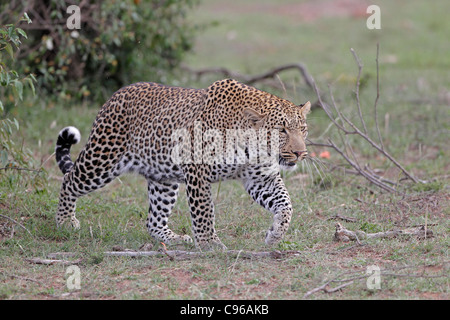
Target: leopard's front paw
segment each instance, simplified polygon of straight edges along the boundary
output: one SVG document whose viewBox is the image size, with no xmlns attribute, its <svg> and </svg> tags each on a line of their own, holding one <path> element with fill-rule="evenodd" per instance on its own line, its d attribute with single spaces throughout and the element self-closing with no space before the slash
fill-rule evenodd
<svg viewBox="0 0 450 320">
<path fill-rule="evenodd" d="M 269 229 L 266 234 L 265 241 L 266 245 L 271 246 L 272 246 L 276 244 L 282 240 L 283 235 L 277 232 L 274 232 L 273 229 Z"/>
<path fill-rule="evenodd" d="M 268 245 L 272 246 L 282 240 L 283 236 L 284 236 L 288 229 L 291 217 L 291 215 L 289 211 L 287 212 L 283 212 L 274 215 L 274 220 L 273 224 L 267 232 L 266 234 L 265 243 Z"/>
<path fill-rule="evenodd" d="M 56 225 L 58 229 L 63 228 L 63 227 L 66 228 L 70 229 L 70 226 L 72 229 L 79 230 L 80 228 L 80 222 L 74 217 L 70 218 L 70 220 L 68 219 L 64 219 L 57 217 L 56 220 Z"/>
<path fill-rule="evenodd" d="M 72 217 L 70 221 L 72 227 L 76 230 L 80 229 L 80 224 L 79 220 L 78 220 L 74 217 Z"/>
</svg>

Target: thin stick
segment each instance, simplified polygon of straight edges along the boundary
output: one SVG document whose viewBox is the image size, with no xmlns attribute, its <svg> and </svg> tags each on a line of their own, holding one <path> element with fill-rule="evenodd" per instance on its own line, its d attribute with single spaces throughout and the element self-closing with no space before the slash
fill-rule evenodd
<svg viewBox="0 0 450 320">
<path fill-rule="evenodd" d="M 327 288 L 324 289 L 326 293 L 332 293 L 340 290 L 347 286 L 348 286 L 354 283 L 354 281 L 353 280 L 338 286 L 334 288 L 329 289 Z"/>
<path fill-rule="evenodd" d="M 362 132 L 346 117 L 344 115 L 344 118 L 356 132 L 358 134 L 361 136 L 368 142 L 376 149 L 380 152 L 392 162 L 410 179 L 416 183 L 420 181 L 411 174 L 397 161 L 388 153 L 375 143 L 372 139 Z"/>
<path fill-rule="evenodd" d="M 313 294 L 317 292 L 325 289 L 331 282 L 331 280 L 318 287 L 311 290 L 307 291 L 303 297 L 303 299 L 304 299 Z"/>
<path fill-rule="evenodd" d="M 390 192 L 397 192 L 395 189 L 384 183 L 380 181 L 365 171 L 361 169 L 359 165 L 351 160 L 330 138 L 329 140 L 330 146 L 336 150 L 352 167 L 356 169 L 358 173 L 374 184 L 383 189 Z"/>
<path fill-rule="evenodd" d="M 357 63 L 358 67 L 358 73 L 355 94 L 356 92 L 356 99 L 358 111 L 359 116 L 364 129 L 364 131 L 367 135 L 367 130 L 365 122 L 362 115 L 362 110 L 361 110 L 359 93 L 360 87 L 360 81 L 363 65 L 353 48 L 350 49 Z"/>
<path fill-rule="evenodd" d="M 67 260 L 49 259 L 33 258 L 29 259 L 24 259 L 27 261 L 31 263 L 37 264 L 50 265 L 56 264 L 67 265 L 73 265 L 82 262 L 82 259 L 75 260 L 71 261 Z"/>
<path fill-rule="evenodd" d="M 43 172 L 42 171 L 42 169 L 31 169 L 27 168 L 13 167 L 1 167 L 0 170 L 5 170 L 5 171 L 9 170 L 24 171 L 39 173 Z"/>
<path fill-rule="evenodd" d="M 172 261 L 174 261 L 175 258 L 171 255 L 169 254 L 165 244 L 164 242 L 161 242 L 162 248 L 162 252 Z"/>
<path fill-rule="evenodd" d="M 168 250 L 162 251 L 131 251 L 111 251 L 103 252 L 104 256 L 133 257 L 142 257 L 146 256 L 150 257 L 155 256 L 161 256 L 165 255 L 174 258 L 186 259 L 200 257 L 216 253 L 213 251 L 209 252 L 199 251 Z M 291 256 L 298 256 L 302 252 L 293 250 L 281 251 L 276 250 L 274 251 L 260 252 L 237 250 L 229 250 L 224 252 L 222 251 L 218 252 L 221 254 L 225 253 L 226 255 L 237 256 L 248 259 L 259 258 L 266 258 L 279 259 Z M 56 258 L 59 256 L 67 257 L 76 255 L 76 253 L 66 252 L 57 252 L 46 255 L 49 257 Z M 49 263 L 56 260 L 49 260 Z M 43 259 L 36 258 L 38 261 Z"/>
<path fill-rule="evenodd" d="M 342 289 L 354 283 L 354 280 L 349 281 L 345 283 L 334 288 L 328 288 L 331 283 L 336 281 L 334 279 L 327 282 L 322 285 L 307 292 L 303 297 L 304 299 L 313 294 L 319 291 L 323 291 L 327 293 L 333 293 Z"/>
<path fill-rule="evenodd" d="M 346 134 L 351 134 L 356 132 L 351 132 L 346 129 L 342 126 L 335 120 L 333 115 L 330 110 L 330 107 L 322 100 L 321 95 L 317 86 L 314 80 L 313 81 L 313 87 L 315 91 L 318 98 L 319 104 L 325 112 L 329 118 L 336 127 L 341 130 Z"/>
<path fill-rule="evenodd" d="M 27 231 L 28 234 L 33 237 L 33 236 L 29 230 L 21 224 L 15 220 L 7 216 L 0 214 L 0 217 L 2 217 L 7 219 L 11 221 L 16 224 L 22 228 L 26 231 Z"/>
<path fill-rule="evenodd" d="M 380 143 L 381 149 L 384 150 L 384 145 L 382 140 L 378 122 L 377 105 L 380 95 L 379 75 L 379 43 L 377 43 L 376 63 L 377 84 L 377 95 L 374 104 L 374 114 L 377 132 Z"/>
</svg>

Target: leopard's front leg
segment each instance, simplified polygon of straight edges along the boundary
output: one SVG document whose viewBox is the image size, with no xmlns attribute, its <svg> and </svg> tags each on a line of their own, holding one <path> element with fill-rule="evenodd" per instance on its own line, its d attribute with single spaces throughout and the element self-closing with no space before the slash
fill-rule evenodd
<svg viewBox="0 0 450 320">
<path fill-rule="evenodd" d="M 288 230 L 292 215 L 292 206 L 289 194 L 279 173 L 272 176 L 261 176 L 261 174 L 251 175 L 247 176 L 244 182 L 245 188 L 254 200 L 274 215 L 272 225 L 266 233 L 265 243 L 268 245 L 274 245 L 280 241 Z"/>
<path fill-rule="evenodd" d="M 209 167 L 206 165 L 189 164 L 184 167 L 184 171 L 187 197 L 190 210 L 194 239 L 196 247 L 207 250 L 217 248 L 224 250 L 226 250 L 226 246 L 221 242 L 216 233 L 215 228 L 215 223 L 214 206 L 211 195 L 211 184 L 208 179 L 209 175 Z"/>
</svg>

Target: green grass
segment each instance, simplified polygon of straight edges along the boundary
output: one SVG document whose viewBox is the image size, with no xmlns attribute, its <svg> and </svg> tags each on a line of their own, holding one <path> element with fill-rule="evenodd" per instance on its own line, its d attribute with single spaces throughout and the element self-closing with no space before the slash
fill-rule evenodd
<svg viewBox="0 0 450 320">
<path fill-rule="evenodd" d="M 364 63 L 361 102 L 370 133 L 376 134 L 372 116 L 376 87 L 375 43 L 380 42 L 380 85 L 379 118 L 386 147 L 409 171 L 430 184 L 407 185 L 407 196 L 382 193 L 359 176 L 305 167 L 283 175 L 293 202 L 294 214 L 290 228 L 283 242 L 273 249 L 264 246 L 264 235 L 271 222 L 270 214 L 253 202 L 238 181 L 227 181 L 213 187 L 218 235 L 229 249 L 258 251 L 279 250 L 298 250 L 302 254 L 281 259 L 249 259 L 217 253 L 189 260 L 171 261 L 167 257 L 149 258 L 116 258 L 102 255 L 116 246 L 137 250 L 144 244 L 152 242 L 144 226 L 148 208 L 145 179 L 135 176 L 123 176 L 101 190 L 79 199 L 77 206 L 77 216 L 81 224 L 81 230 L 57 229 L 54 222 L 61 177 L 52 155 L 58 131 L 66 125 L 76 125 L 82 133 L 82 143 L 73 148 L 73 158 L 79 152 L 87 138 L 99 106 L 64 106 L 58 100 L 42 97 L 25 103 L 12 111 L 22 125 L 17 140 L 33 151 L 36 168 L 42 167 L 48 172 L 44 177 L 34 172 L 0 172 L 0 214 L 14 219 L 16 223 L 0 216 L 0 299 L 301 299 L 306 292 L 334 278 L 342 279 L 365 273 L 367 267 L 371 265 L 409 276 L 382 276 L 381 290 L 369 290 L 363 278 L 335 293 L 318 292 L 309 299 L 448 299 L 449 197 L 449 150 L 447 140 L 450 120 L 448 71 L 450 46 L 447 36 L 450 25 L 446 15 L 450 9 L 448 1 L 436 1 L 432 4 L 410 0 L 407 5 L 390 1 L 380 1 L 382 30 L 369 31 L 365 26 L 365 17 L 323 16 L 310 20 L 295 16 L 292 6 L 299 1 L 243 1 L 233 5 L 216 0 L 202 3 L 190 19 L 200 24 L 215 22 L 199 35 L 194 53 L 189 56 L 186 63 L 195 69 L 220 65 L 242 73 L 257 74 L 284 63 L 303 62 L 325 93 L 330 82 L 337 102 L 348 116 L 358 122 L 354 94 L 357 67 L 349 49 L 354 48 Z M 432 239 L 374 239 L 363 241 L 364 246 L 333 242 L 336 221 L 349 229 L 376 232 L 427 224 L 434 234 Z M 35 257 L 44 258 L 51 252 L 75 252 L 76 256 L 68 259 L 80 259 L 81 290 L 71 292 L 66 285 L 66 266 L 56 265 L 46 266 L 29 263 L 26 259 Z M 280 92 L 265 86 L 260 87 L 299 103 L 316 99 L 296 73 L 281 74 L 282 82 L 295 87 L 293 91 Z M 190 219 L 183 187 L 170 220 L 170 227 L 177 232 L 190 232 Z M 356 151 L 374 167 L 390 173 L 396 180 L 396 171 L 366 144 L 352 139 Z M 320 110 L 313 110 L 309 122 L 311 139 L 320 137 L 330 123 Z M 218 79 L 213 76 L 195 80 L 183 75 L 179 83 L 186 86 L 203 87 Z M 343 163 L 337 154 L 331 153 L 330 164 Z M 356 222 L 334 220 L 336 215 L 354 218 Z M 31 234 L 21 228 L 17 223 L 23 225 Z M 326 135 L 337 134 L 331 129 Z M 324 150 L 315 147 L 316 154 Z"/>
</svg>

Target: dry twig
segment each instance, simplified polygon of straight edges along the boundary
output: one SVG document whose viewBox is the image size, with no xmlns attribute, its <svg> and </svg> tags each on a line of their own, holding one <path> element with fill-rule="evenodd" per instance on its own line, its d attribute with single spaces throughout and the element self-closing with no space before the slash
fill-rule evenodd
<svg viewBox="0 0 450 320">
<path fill-rule="evenodd" d="M 302 253 L 294 250 L 282 251 L 275 250 L 275 251 L 260 252 L 236 250 L 220 251 L 216 252 L 212 251 L 208 252 L 196 251 L 172 250 L 163 249 L 158 251 L 136 251 L 125 249 L 122 251 L 109 251 L 103 252 L 104 256 L 131 257 L 142 257 L 146 256 L 149 257 L 168 256 L 170 260 L 190 259 L 194 258 L 208 256 L 206 255 L 215 253 L 224 254 L 231 256 L 238 256 L 245 259 L 259 259 L 263 258 L 280 259 L 292 256 L 296 256 Z M 50 253 L 46 256 L 54 259 L 60 257 L 60 256 L 67 257 L 75 256 L 77 253 L 67 252 L 57 252 L 53 253 Z"/>
<path fill-rule="evenodd" d="M 83 259 L 74 260 L 72 261 L 68 260 L 50 259 L 32 258 L 30 259 L 24 259 L 27 261 L 31 263 L 37 264 L 50 265 L 56 264 L 65 265 L 71 265 L 78 264 L 83 261 L 81 260 Z"/>
<path fill-rule="evenodd" d="M 0 217 L 2 217 L 9 220 L 14 223 L 18 225 L 18 226 L 22 228 L 26 231 L 27 231 L 28 234 L 33 237 L 33 236 L 29 230 L 21 224 L 15 220 L 7 216 L 0 214 Z"/>
<path fill-rule="evenodd" d="M 367 233 L 363 231 L 352 231 L 345 228 L 340 223 L 336 223 L 336 231 L 334 235 L 334 241 L 342 241 L 346 242 L 351 241 L 356 241 L 359 245 L 361 239 L 382 238 L 392 238 L 400 236 L 405 236 L 409 237 L 414 236 L 420 239 L 430 238 L 433 237 L 433 233 L 430 229 L 423 225 L 421 226 L 398 230 L 394 230 L 383 232 L 371 233 Z"/>
<path fill-rule="evenodd" d="M 166 247 L 165 243 L 161 242 L 162 247 L 161 251 L 172 261 L 174 260 L 174 257 L 168 253 L 168 251 Z"/>
<path fill-rule="evenodd" d="M 320 291 L 324 291 L 326 293 L 331 293 L 336 292 L 340 290 L 349 285 L 353 284 L 354 281 L 352 280 L 343 284 L 333 288 L 329 288 L 330 284 L 335 280 L 332 280 L 328 281 L 322 285 L 307 292 L 303 297 L 304 298 L 306 298 L 311 295 L 315 293 Z"/>
</svg>

